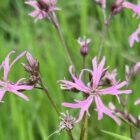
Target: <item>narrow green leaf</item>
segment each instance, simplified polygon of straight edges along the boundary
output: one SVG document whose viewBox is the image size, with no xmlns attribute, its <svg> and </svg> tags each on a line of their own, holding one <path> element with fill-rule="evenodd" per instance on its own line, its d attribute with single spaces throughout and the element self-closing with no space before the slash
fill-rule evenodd
<svg viewBox="0 0 140 140">
<path fill-rule="evenodd" d="M 103 130 L 102 131 L 102 132 L 111 136 L 120 140 L 132 140 L 132 139 L 125 136 L 120 135 L 115 133 Z"/>
</svg>

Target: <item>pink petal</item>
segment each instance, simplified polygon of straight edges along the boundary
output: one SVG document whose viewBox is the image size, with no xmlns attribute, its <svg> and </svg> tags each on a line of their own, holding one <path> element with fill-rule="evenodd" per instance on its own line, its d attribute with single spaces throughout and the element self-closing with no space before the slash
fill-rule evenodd
<svg viewBox="0 0 140 140">
<path fill-rule="evenodd" d="M 71 65 L 69 68 L 69 71 L 71 75 L 73 82 L 65 80 L 60 80 L 59 82 L 61 86 L 62 89 L 65 89 L 70 90 L 74 88 L 78 90 L 79 91 L 81 91 L 85 93 L 90 93 L 91 91 L 91 89 L 89 87 L 85 86 L 85 85 L 82 80 L 83 71 L 85 70 L 82 70 L 79 76 L 80 77 L 76 77 L 73 73 L 72 71 L 73 67 Z"/>
<path fill-rule="evenodd" d="M 28 14 L 33 17 L 37 17 L 40 13 L 40 10 L 36 10 L 30 13 Z"/>
<path fill-rule="evenodd" d="M 140 35 L 140 27 L 138 27 L 138 28 L 129 38 L 129 44 L 131 48 L 133 47 L 135 42 L 140 42 L 139 33 Z"/>
<path fill-rule="evenodd" d="M 124 2 L 123 5 L 124 9 L 125 8 L 131 9 L 134 13 L 135 11 L 135 13 L 139 18 L 140 16 L 140 5 L 135 5 L 129 2 Z"/>
<path fill-rule="evenodd" d="M 127 82 L 123 81 L 125 82 L 121 82 L 120 84 L 111 86 L 111 87 L 105 89 L 99 90 L 99 94 L 104 94 L 102 95 L 108 94 L 115 95 L 124 94 L 128 94 L 132 93 L 132 90 L 118 90 L 121 88 L 126 85 L 127 85 Z"/>
<path fill-rule="evenodd" d="M 106 107 L 104 105 L 101 100 L 99 96 L 96 96 L 95 98 L 96 106 L 96 110 L 98 113 L 98 118 L 100 121 L 103 117 L 103 113 L 107 115 L 111 118 L 119 125 L 120 125 L 120 122 L 116 116 L 112 114 L 111 110 L 110 110 Z"/>
<path fill-rule="evenodd" d="M 22 85 L 15 86 L 15 89 L 18 90 L 29 90 L 33 89 L 34 86 L 23 85 Z"/>
<path fill-rule="evenodd" d="M 104 56 L 100 63 L 98 67 L 97 64 L 97 57 L 95 57 L 92 62 L 93 64 L 93 77 L 92 75 L 93 79 L 93 88 L 96 88 L 98 85 L 101 78 L 102 74 L 104 70 L 105 61 L 105 57 Z"/>
<path fill-rule="evenodd" d="M 11 90 L 12 93 L 13 91 L 13 93 L 27 101 L 29 101 L 29 98 L 20 92 L 19 92 L 15 90 Z"/>
<path fill-rule="evenodd" d="M 66 107 L 73 108 L 80 108 L 80 113 L 78 118 L 76 122 L 77 122 L 81 121 L 85 112 L 87 112 L 89 114 L 88 110 L 93 100 L 93 96 L 89 96 L 88 98 L 82 101 L 75 101 L 78 103 L 63 103 L 62 105 Z"/>
<path fill-rule="evenodd" d="M 22 57 L 26 54 L 26 51 L 23 52 L 16 57 L 10 65 L 10 68 Z"/>
<path fill-rule="evenodd" d="M 11 51 L 6 57 L 4 62 L 3 60 L 3 64 L 1 65 L 3 65 L 4 73 L 4 81 L 7 81 L 8 74 L 10 70 L 10 68 L 9 64 L 10 58 L 9 58 L 11 54 L 15 53 L 15 51 Z"/>
<path fill-rule="evenodd" d="M 137 62 L 134 66 L 133 70 L 135 75 L 137 74 L 140 69 L 140 62 Z"/>
<path fill-rule="evenodd" d="M 2 102 L 2 100 L 5 94 L 5 90 L 0 89 L 0 102 Z"/>
</svg>

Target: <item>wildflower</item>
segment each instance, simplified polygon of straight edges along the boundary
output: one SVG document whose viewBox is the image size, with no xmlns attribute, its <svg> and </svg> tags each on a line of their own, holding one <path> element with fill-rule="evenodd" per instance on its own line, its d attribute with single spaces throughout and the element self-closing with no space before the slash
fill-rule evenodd
<svg viewBox="0 0 140 140">
<path fill-rule="evenodd" d="M 126 2 L 123 3 L 123 7 L 126 8 L 131 9 L 135 14 L 137 18 L 140 18 L 140 4 L 138 5 L 133 4 L 129 2 L 124 1 Z"/>
<path fill-rule="evenodd" d="M 0 67 L 0 71 L 3 68 L 4 73 L 3 80 L 0 80 L 0 102 L 2 102 L 2 100 L 6 92 L 11 92 L 22 98 L 27 101 L 28 101 L 28 97 L 26 96 L 22 93 L 20 92 L 26 90 L 31 90 L 33 87 L 34 86 L 22 85 L 21 80 L 22 82 L 23 78 L 19 80 L 15 83 L 9 81 L 8 79 L 8 75 L 11 68 L 21 57 L 25 55 L 26 52 L 21 53 L 21 54 L 14 59 L 11 63 L 10 65 L 10 55 L 16 52 L 12 51 L 7 55 L 7 56 L 3 62 L 2 63 Z"/>
<path fill-rule="evenodd" d="M 38 1 L 32 0 L 30 1 L 26 1 L 25 3 L 35 8 L 36 9 L 32 12 L 28 14 L 36 19 L 37 22 L 37 20 L 41 20 L 45 18 L 51 19 L 50 18 L 50 14 L 57 10 L 58 10 L 60 9 L 56 7 L 56 5 L 57 1 L 55 0 L 40 0 Z"/>
<path fill-rule="evenodd" d="M 116 0 L 111 6 L 111 15 L 115 15 L 119 13 L 123 10 L 123 4 L 124 0 Z"/>
<path fill-rule="evenodd" d="M 78 38 L 78 42 L 81 47 L 81 50 L 80 51 L 82 56 L 85 57 L 88 53 L 88 46 L 91 41 L 90 39 L 86 39 Z"/>
<path fill-rule="evenodd" d="M 61 120 L 59 127 L 60 132 L 61 131 L 65 129 L 68 130 L 72 130 L 74 126 L 76 119 L 77 118 L 75 118 L 68 113 L 68 111 L 65 113 L 61 113 L 60 121 Z"/>
<path fill-rule="evenodd" d="M 39 64 L 37 60 L 33 58 L 33 57 L 28 51 L 26 54 L 26 57 L 28 64 L 23 64 L 23 66 L 25 69 L 30 75 L 29 82 L 28 80 L 29 85 L 36 85 L 38 82 L 40 78 L 39 71 Z"/>
<path fill-rule="evenodd" d="M 139 33 L 140 35 L 140 25 L 137 30 L 129 37 L 129 44 L 131 48 L 133 47 L 135 42 L 140 42 Z"/>
<path fill-rule="evenodd" d="M 77 122 L 81 121 L 86 111 L 89 116 L 88 110 L 93 101 L 95 101 L 96 105 L 96 110 L 98 113 L 98 118 L 100 121 L 103 117 L 103 114 L 105 114 L 112 118 L 117 124 L 120 124 L 119 120 L 113 115 L 112 111 L 105 106 L 102 102 L 101 97 L 103 95 L 115 95 L 118 99 L 119 101 L 119 95 L 124 93 L 125 94 L 129 94 L 133 91 L 129 90 L 119 90 L 126 85 L 127 85 L 127 82 L 125 81 L 116 84 L 107 88 L 104 88 L 101 86 L 99 84 L 102 79 L 102 74 L 103 76 L 105 69 L 104 70 L 105 61 L 105 56 L 99 64 L 97 64 L 97 57 L 95 57 L 92 62 L 93 66 L 93 70 L 89 70 L 87 69 L 86 71 L 90 72 L 92 76 L 89 86 L 88 86 L 82 81 L 83 69 L 81 72 L 79 76 L 80 77 L 75 76 L 72 71 L 72 67 L 69 68 L 69 71 L 71 75 L 73 81 L 61 80 L 59 82 L 62 89 L 70 90 L 75 89 L 80 92 L 82 92 L 86 95 L 86 99 L 82 101 L 76 100 L 75 99 L 75 103 L 68 103 L 66 102 L 61 105 L 71 108 L 80 108 L 80 111 L 79 116 L 76 122 Z"/>
<path fill-rule="evenodd" d="M 135 101 L 134 104 L 135 105 L 136 105 L 140 104 L 140 99 L 139 99 Z"/>
<path fill-rule="evenodd" d="M 100 5 L 101 7 L 101 8 L 105 9 L 106 7 L 106 0 L 95 0 L 96 4 Z"/>
</svg>

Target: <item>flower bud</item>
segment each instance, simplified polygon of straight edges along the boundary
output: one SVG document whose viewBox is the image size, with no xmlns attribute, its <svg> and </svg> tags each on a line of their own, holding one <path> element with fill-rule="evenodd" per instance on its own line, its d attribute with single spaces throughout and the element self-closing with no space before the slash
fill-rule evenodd
<svg viewBox="0 0 140 140">
<path fill-rule="evenodd" d="M 37 84 L 37 83 L 39 79 L 39 64 L 37 60 L 33 58 L 33 57 L 28 51 L 26 54 L 26 57 L 28 64 L 22 64 L 25 69 L 30 75 L 29 81 L 28 81 L 30 85 L 34 85 Z"/>
<path fill-rule="evenodd" d="M 78 42 L 81 47 L 80 52 L 83 57 L 84 57 L 88 54 L 89 48 L 88 50 L 88 46 L 91 41 L 90 39 L 83 39 L 79 38 L 78 41 Z"/>
<path fill-rule="evenodd" d="M 112 4 L 111 8 L 110 12 L 111 10 L 111 15 L 115 15 L 119 13 L 123 10 L 123 4 L 124 0 L 116 0 L 115 3 Z"/>
</svg>

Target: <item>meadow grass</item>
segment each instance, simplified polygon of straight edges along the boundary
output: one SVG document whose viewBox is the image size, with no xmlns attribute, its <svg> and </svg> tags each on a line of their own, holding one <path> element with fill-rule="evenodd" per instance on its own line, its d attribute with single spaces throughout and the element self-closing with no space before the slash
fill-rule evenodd
<svg viewBox="0 0 140 140">
<path fill-rule="evenodd" d="M 15 0 L 11 2 L 7 0 L 0 5 L 2 9 L 0 13 L 0 62 L 3 60 L 7 53 L 14 49 L 18 52 L 25 50 L 27 50 L 37 58 L 40 63 L 40 67 L 43 79 L 58 107 L 62 112 L 68 109 L 61 106 L 62 101 L 72 101 L 75 97 L 73 93 L 61 91 L 56 81 L 65 78 L 69 78 L 67 61 L 66 61 L 64 52 L 56 32 L 52 25 L 46 20 L 35 23 L 32 18 L 27 15 L 32 9 L 26 6 L 23 1 Z M 26 102 L 12 94 L 7 93 L 4 99 L 5 103 L 0 105 L 0 140 L 42 140 L 58 129 L 59 120 L 56 112 L 52 110 L 51 105 L 45 94 L 42 91 L 34 90 L 27 93 L 31 101 Z M 91 60 L 98 52 L 102 34 L 103 26 L 103 19 L 100 8 L 95 5 L 91 0 L 59 0 L 58 5 L 62 10 L 57 13 L 64 37 L 68 46 L 69 51 L 72 57 L 72 59 L 76 67 L 76 72 L 78 73 L 82 66 L 82 58 L 79 52 L 80 48 L 76 40 L 80 36 L 86 36 L 92 39 L 92 42 L 89 49 L 90 53 L 87 59 L 86 67 L 91 67 Z M 125 64 L 132 65 L 140 59 L 139 55 L 140 49 L 138 44 L 132 49 L 129 48 L 128 41 L 128 36 L 137 28 L 139 20 L 132 19 L 132 13 L 129 11 L 124 11 L 123 13 L 114 17 L 110 24 L 104 46 L 102 54 L 107 57 L 107 65 L 110 65 L 110 69 L 117 68 L 118 70 L 118 79 L 124 80 Z M 97 115 L 92 106 L 90 109 L 91 115 L 89 119 L 88 136 L 88 140 L 110 140 L 112 138 L 102 133 L 101 130 L 111 131 L 119 134 L 129 136 L 129 126 L 123 123 L 120 127 L 115 124 L 113 120 L 105 116 L 103 120 L 97 122 Z M 131 88 L 135 92 L 129 97 L 127 109 L 135 115 L 137 115 L 140 108 L 133 105 L 133 103 L 139 96 L 139 83 L 140 75 L 138 75 L 136 79 L 132 82 Z M 17 77 L 22 77 L 27 76 L 20 64 L 17 64 L 17 69 L 12 70 L 13 75 L 10 75 L 10 79 L 17 80 Z M 49 139 L 53 140 L 68 140 L 67 134 L 64 132 L 59 135 L 55 135 Z M 80 128 L 80 123 L 72 132 L 77 140 Z M 109 96 L 107 100 L 105 97 L 106 101 L 112 100 L 120 107 L 115 98 Z M 70 112 L 75 115 L 78 113 L 70 109 Z"/>
</svg>

